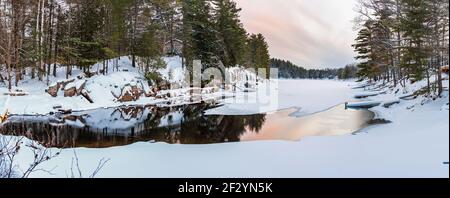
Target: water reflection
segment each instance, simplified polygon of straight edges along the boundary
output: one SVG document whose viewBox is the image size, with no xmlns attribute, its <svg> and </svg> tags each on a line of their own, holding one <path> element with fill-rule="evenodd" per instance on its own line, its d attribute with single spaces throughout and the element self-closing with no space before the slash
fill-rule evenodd
<svg viewBox="0 0 450 198">
<path fill-rule="evenodd" d="M 261 140 L 299 140 L 306 136 L 329 135 L 338 135 L 352 133 L 366 127 L 374 115 L 368 110 L 346 110 L 344 106 L 338 106 L 329 110 L 309 116 L 298 118 L 290 115 L 297 109 L 289 109 L 273 113 L 244 116 L 204 116 L 204 111 L 212 107 L 202 104 L 170 108 L 166 107 L 142 106 L 102 109 L 73 113 L 69 115 L 29 116 L 12 116 L 0 128 L 0 133 L 8 135 L 24 136 L 37 141 L 48 147 L 78 147 L 101 148 L 124 145 L 142 141 L 149 141 L 164 142 L 174 144 L 204 144 Z"/>
</svg>

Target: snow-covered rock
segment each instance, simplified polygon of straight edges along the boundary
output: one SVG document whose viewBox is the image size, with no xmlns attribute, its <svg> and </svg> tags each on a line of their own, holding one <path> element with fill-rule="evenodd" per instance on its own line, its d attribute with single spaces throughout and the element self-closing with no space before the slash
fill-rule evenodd
<svg viewBox="0 0 450 198">
<path fill-rule="evenodd" d="M 78 96 L 82 94 L 82 92 L 84 89 L 86 85 L 86 80 L 79 80 L 67 84 L 64 88 L 64 97 L 72 97 L 78 95 Z"/>
</svg>

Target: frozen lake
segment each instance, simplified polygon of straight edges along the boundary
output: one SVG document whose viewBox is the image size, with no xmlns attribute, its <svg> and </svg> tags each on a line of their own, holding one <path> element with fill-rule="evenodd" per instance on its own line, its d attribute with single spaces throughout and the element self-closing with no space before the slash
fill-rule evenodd
<svg viewBox="0 0 450 198">
<path fill-rule="evenodd" d="M 368 126 L 370 122 L 374 117 L 374 113 L 367 110 L 346 109 L 344 105 L 339 105 L 324 111 L 310 115 L 297 117 L 298 109 L 292 108 L 264 114 L 244 115 L 205 115 L 205 111 L 213 107 L 200 104 L 167 108 L 151 106 L 137 106 L 92 110 L 63 115 L 31 116 L 11 116 L 3 125 L 0 130 L 3 135 L 24 136 L 39 142 L 47 147 L 70 148 L 80 147 L 93 148 L 103 148 L 127 145 L 138 142 L 162 142 L 172 144 L 208 144 L 247 141 L 274 140 L 297 141 L 308 136 L 319 136 L 344 135 L 353 133 Z"/>
</svg>

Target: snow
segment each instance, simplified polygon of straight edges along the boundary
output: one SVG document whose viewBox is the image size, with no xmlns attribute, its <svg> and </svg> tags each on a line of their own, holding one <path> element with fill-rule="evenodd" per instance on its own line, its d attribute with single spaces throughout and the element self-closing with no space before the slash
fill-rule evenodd
<svg viewBox="0 0 450 198">
<path fill-rule="evenodd" d="M 364 101 L 362 102 L 350 102 L 346 104 L 347 107 L 352 108 L 371 108 L 377 106 L 378 106 L 384 102 L 374 101 Z"/>
<path fill-rule="evenodd" d="M 106 75 L 95 75 L 88 79 L 80 70 L 73 68 L 73 76 L 69 79 L 74 81 L 66 85 L 65 89 L 74 88 L 79 89 L 84 83 L 86 92 L 94 103 L 91 103 L 82 96 L 68 97 L 64 97 L 64 91 L 58 90 L 58 97 L 52 97 L 44 91 L 48 88 L 45 82 L 40 81 L 26 77 L 19 86 L 28 96 L 15 97 L 8 105 L 2 105 L 0 108 L 7 109 L 10 114 L 21 115 L 45 115 L 55 111 L 54 106 L 60 106 L 65 109 L 70 109 L 74 111 L 83 111 L 111 107 L 117 107 L 125 105 L 153 105 L 165 103 L 171 106 L 189 104 L 190 96 L 189 91 L 192 89 L 182 88 L 174 89 L 166 91 L 159 91 L 158 96 L 165 96 L 159 99 L 151 97 L 140 97 L 137 101 L 127 102 L 119 102 L 117 97 L 127 90 L 121 90 L 130 88 L 126 85 L 137 86 L 147 93 L 152 93 L 152 90 L 147 81 L 144 74 L 137 68 L 132 67 L 131 61 L 130 57 L 126 56 L 106 61 L 108 66 Z M 218 100 L 221 96 L 234 97 L 234 95 L 242 95 L 242 93 L 255 90 L 256 74 L 241 67 L 226 68 L 227 75 L 231 77 L 231 83 L 240 89 L 235 93 L 216 87 L 202 89 L 199 96 L 203 100 Z M 178 56 L 172 57 L 162 57 L 168 67 L 158 70 L 162 77 L 173 84 L 178 84 L 180 88 L 185 78 L 185 68 L 182 67 L 182 59 Z M 58 82 L 68 81 L 65 78 L 65 67 L 58 66 L 57 77 L 50 77 L 49 84 L 54 86 Z M 90 71 L 101 74 L 103 69 L 103 63 L 97 63 L 91 67 Z M 4 87 L 0 87 L 0 101 L 5 100 L 7 96 L 2 94 L 10 92 Z M 267 82 L 262 81 L 260 86 L 264 86 Z M 169 92 L 171 97 L 165 97 Z M 249 87 L 245 87 L 246 83 Z"/>
<path fill-rule="evenodd" d="M 388 108 L 393 105 L 396 104 L 402 103 L 401 102 L 401 100 L 399 99 L 390 99 L 392 100 L 386 99 L 388 100 L 385 100 L 382 104 L 383 107 Z"/>
<path fill-rule="evenodd" d="M 65 87 L 66 91 L 67 89 L 76 88 L 74 89 L 79 90 L 84 83 L 86 83 L 86 80 L 78 80 L 80 81 L 71 82 L 73 83 L 68 83 Z"/>
<path fill-rule="evenodd" d="M 200 95 L 205 98 L 213 98 L 225 95 L 231 97 L 222 101 L 223 106 L 208 111 L 205 113 L 222 115 L 239 114 L 250 114 L 273 111 L 298 106 L 301 110 L 298 116 L 303 116 L 315 113 L 345 102 L 353 103 L 355 96 L 367 96 L 365 104 L 374 103 L 386 104 L 392 102 L 399 103 L 386 109 L 383 105 L 372 108 L 379 118 L 390 120 L 389 124 L 371 126 L 354 135 L 309 137 L 297 142 L 285 141 L 267 141 L 232 143 L 208 145 L 171 145 L 163 143 L 140 142 L 131 145 L 101 149 L 76 148 L 62 150 L 61 155 L 45 163 L 40 167 L 49 170 L 57 167 L 52 172 L 56 175 L 50 175 L 45 172 L 35 172 L 30 177 L 66 177 L 70 169 L 74 150 L 79 158 L 80 168 L 86 175 L 95 169 L 99 160 L 103 158 L 110 160 L 100 172 L 98 177 L 158 177 L 194 178 L 203 177 L 240 177 L 263 178 L 270 177 L 333 178 L 337 177 L 354 178 L 372 177 L 377 178 L 390 178 L 403 177 L 412 178 L 449 178 L 449 103 L 448 91 L 444 92 L 443 97 L 435 99 L 420 97 L 410 100 L 399 100 L 400 97 L 417 91 L 426 85 L 426 81 L 409 84 L 405 87 L 384 88 L 377 85 L 362 86 L 354 82 L 329 80 L 273 80 L 259 83 L 255 92 L 222 92 Z M 52 98 L 43 92 L 43 83 L 23 87 L 32 95 L 24 97 L 14 97 L 7 106 L 12 112 L 39 113 L 46 112 L 55 105 L 61 105 L 75 109 L 87 109 L 99 106 L 89 104 L 82 98 Z M 88 80 L 86 85 L 89 89 L 99 91 L 90 93 L 94 101 L 99 101 L 102 106 L 119 105 L 113 99 L 103 96 L 109 91 L 120 91 L 116 87 L 142 76 L 131 68 L 127 67 L 128 72 L 121 69 L 106 76 L 97 76 Z M 23 169 L 27 167 L 33 157 L 32 153 L 23 148 L 17 157 L 17 165 Z M 95 123 L 100 127 L 110 124 L 109 120 L 117 116 L 128 116 L 105 110 L 111 116 L 104 120 L 99 120 L 93 117 L 86 122 Z M 163 118 L 161 125 L 182 121 L 181 112 L 176 112 Z M 180 89 L 174 93 L 181 104 L 185 103 L 186 94 L 190 89 Z M 272 84 L 276 85 L 269 96 L 261 95 L 260 89 Z M 146 98 L 139 101 L 126 104 L 155 103 L 162 102 L 152 98 Z M 138 121 L 130 117 L 128 122 L 117 123 L 125 128 Z M 235 86 L 245 88 L 240 79 Z M 5 96 L 1 95 L 0 104 L 5 103 Z M 443 85 L 448 88 L 449 84 L 447 79 Z M 364 90 L 352 88 L 364 87 Z M 123 65 L 128 62 L 123 58 Z M 180 68 L 176 64 L 173 69 Z M 6 91 L 3 87 L 0 92 Z"/>
<path fill-rule="evenodd" d="M 182 66 L 182 58 L 178 56 L 173 56 L 175 57 L 164 57 L 163 59 L 167 66 L 166 68 L 158 70 L 158 71 L 162 76 L 162 77 L 170 82 L 180 83 L 184 81 L 185 77 L 184 72 L 185 74 L 184 69 Z"/>
<path fill-rule="evenodd" d="M 0 98 L 0 115 L 4 115 L 6 113 L 7 109 L 5 108 L 8 104 L 10 100 L 10 97 L 4 97 Z"/>
<path fill-rule="evenodd" d="M 124 105 L 123 103 L 117 102 L 112 93 L 120 96 L 121 88 L 127 85 L 138 85 L 147 91 L 150 89 L 146 83 L 143 74 L 139 72 L 137 68 L 132 68 L 130 57 L 122 57 L 119 59 L 113 59 L 108 61 L 109 66 L 107 75 L 96 75 L 91 78 L 86 78 L 80 69 L 73 68 L 73 75 L 70 79 L 75 81 L 66 85 L 65 90 L 74 87 L 78 89 L 85 83 L 87 92 L 94 102 L 93 105 L 82 96 L 70 97 L 64 97 L 64 93 L 61 91 L 58 92 L 58 96 L 54 98 L 44 91 L 48 87 L 45 82 L 39 81 L 35 79 L 30 79 L 27 75 L 25 80 L 21 81 L 20 88 L 29 95 L 18 97 L 14 97 L 7 106 L 3 105 L 0 108 L 8 109 L 10 114 L 33 115 L 45 115 L 56 110 L 53 109 L 54 106 L 61 106 L 65 109 L 71 109 L 75 111 L 89 110 L 94 109 L 108 107 L 115 107 Z M 50 77 L 49 82 L 50 85 L 56 85 L 57 82 L 65 81 L 65 73 L 66 67 L 58 66 L 57 77 Z M 127 103 L 130 104 L 153 104 L 160 101 L 156 101 L 144 97 L 139 101 Z M 0 86 L 0 101 L 4 101 L 7 96 L 2 94 L 10 92 L 5 87 Z M 98 72 L 104 67 L 99 63 L 91 67 L 91 72 Z M 117 60 L 117 67 L 112 67 Z"/>
<path fill-rule="evenodd" d="M 384 92 L 380 91 L 375 91 L 377 92 L 368 92 L 358 93 L 353 96 L 356 98 L 364 98 L 372 96 L 376 96 L 381 94 Z"/>
<path fill-rule="evenodd" d="M 310 114 L 324 110 L 347 101 L 353 96 L 354 92 L 349 86 L 353 85 L 353 82 L 346 81 L 324 80 L 279 80 L 275 82 L 273 80 L 269 83 L 276 83 L 276 87 L 269 96 L 264 95 L 258 95 L 258 92 L 245 93 L 243 92 L 236 94 L 234 98 L 230 98 L 223 101 L 224 106 L 206 111 L 206 115 L 246 115 L 269 112 L 295 107 L 302 109 L 297 114 L 298 116 Z M 261 90 L 270 85 L 260 83 L 259 88 Z M 270 101 L 270 105 L 266 105 L 268 101 Z"/>
</svg>

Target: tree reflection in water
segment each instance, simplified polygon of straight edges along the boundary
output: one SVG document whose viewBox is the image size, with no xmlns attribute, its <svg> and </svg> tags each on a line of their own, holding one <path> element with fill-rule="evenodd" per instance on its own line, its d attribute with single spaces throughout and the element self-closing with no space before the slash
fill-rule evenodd
<svg viewBox="0 0 450 198">
<path fill-rule="evenodd" d="M 241 135 L 250 131 L 256 133 L 260 130 L 267 117 L 263 114 L 244 116 L 204 116 L 204 111 L 211 107 L 205 104 L 199 104 L 171 108 L 150 106 L 144 107 L 140 106 L 93 110 L 84 112 L 77 112 L 70 115 L 24 116 L 12 116 L 0 129 L 0 133 L 5 135 L 24 136 L 37 141 L 48 147 L 70 148 L 75 147 L 100 148 L 125 145 L 141 141 L 149 141 L 164 142 L 172 144 L 205 144 L 229 142 L 239 142 Z"/>
</svg>

